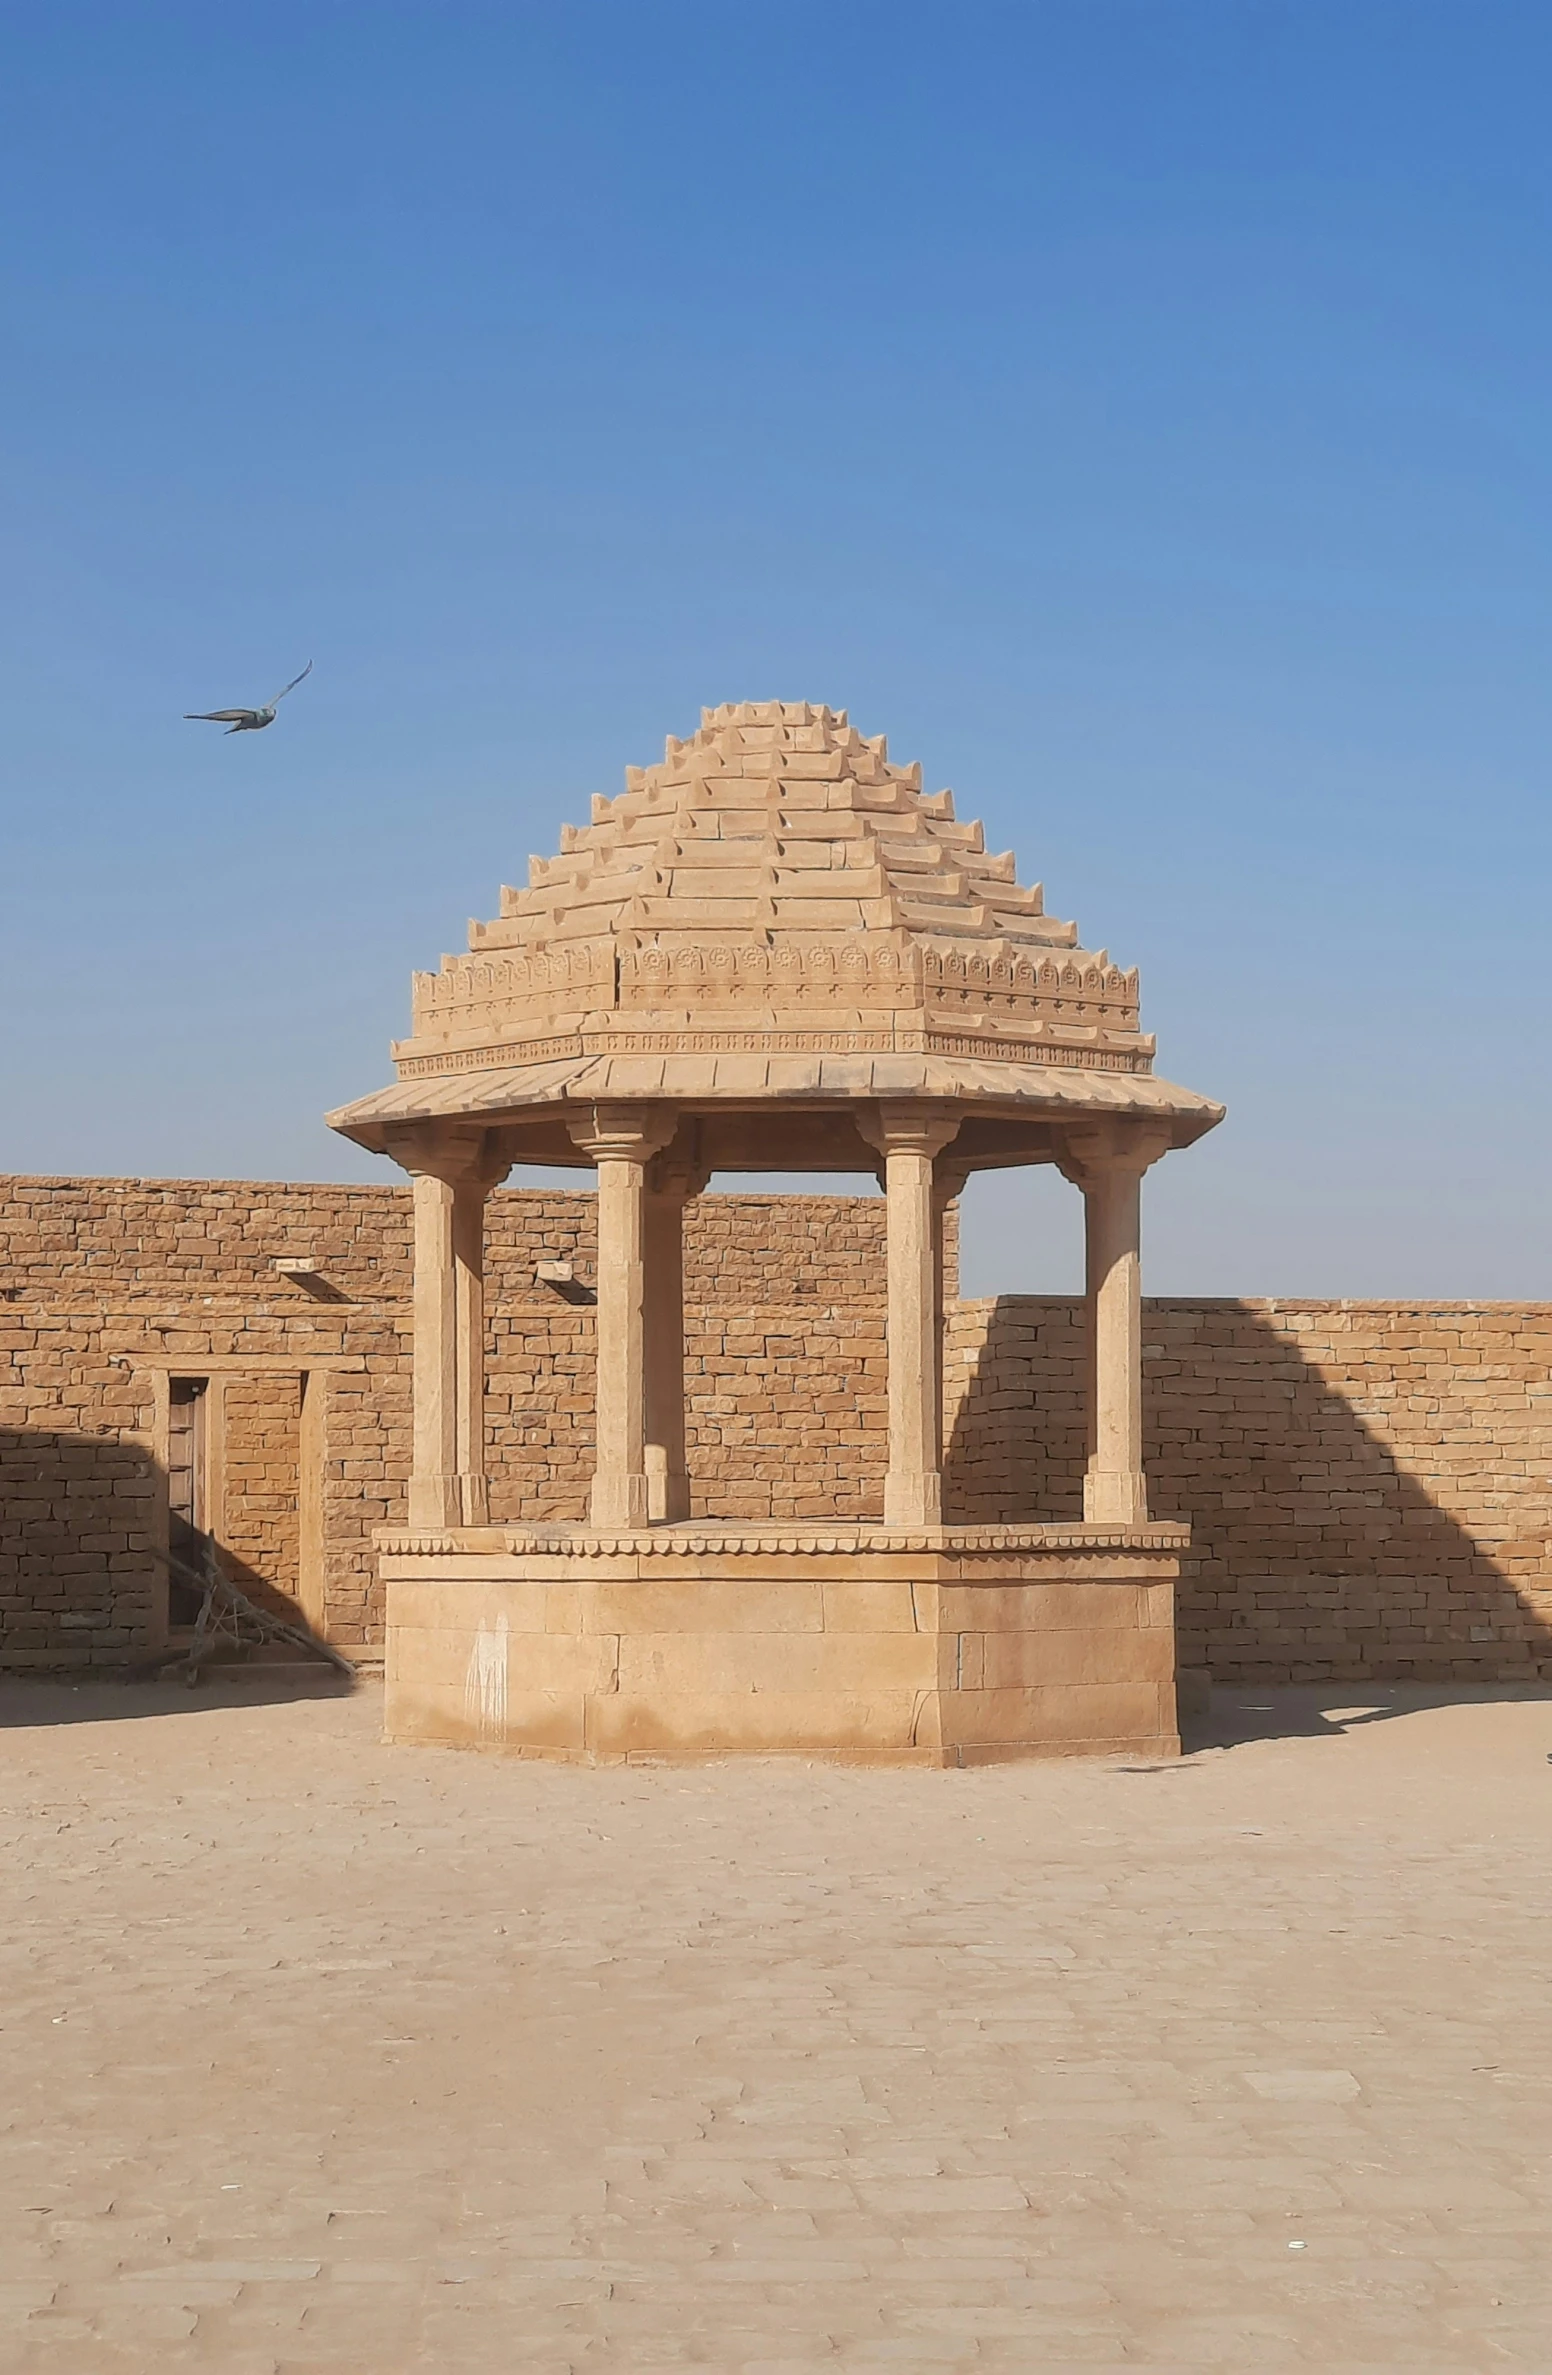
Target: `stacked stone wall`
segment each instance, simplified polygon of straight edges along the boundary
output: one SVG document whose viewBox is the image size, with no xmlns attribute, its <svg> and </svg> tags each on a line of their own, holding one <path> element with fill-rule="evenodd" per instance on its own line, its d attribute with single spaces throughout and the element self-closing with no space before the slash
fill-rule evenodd
<svg viewBox="0 0 1552 2375">
<path fill-rule="evenodd" d="M 12 1666 L 132 1662 L 160 1646 L 166 1494 L 158 1420 L 159 1381 L 223 1367 L 225 1514 L 223 1549 L 240 1581 L 295 1591 L 299 1531 L 296 1506 L 298 1372 L 326 1364 L 330 1420 L 323 1482 L 323 1593 L 330 1632 L 348 1649 L 369 1645 L 378 1626 L 370 1534 L 401 1507 L 408 1460 L 409 1227 L 407 1194 L 390 1189 L 260 1183 L 39 1178 L 0 1180 L 0 1659 Z M 313 1256 L 324 1280 L 317 1290 L 275 1271 L 278 1256 Z"/>
<path fill-rule="evenodd" d="M 0 1661 L 13 1667 L 129 1663 L 160 1645 L 166 1495 L 158 1381 L 222 1365 L 223 1554 L 249 1586 L 304 1605 L 299 1373 L 323 1394 L 315 1614 L 333 1639 L 358 1654 L 381 1640 L 372 1530 L 403 1515 L 409 1452 L 410 1212 L 407 1188 L 26 1178 L 0 1182 Z M 1180 1609 L 1184 1655 L 1229 1678 L 1407 1676 L 1490 1681 L 1552 1671 L 1552 1307 L 1493 1304 L 1153 1301 L 1146 1307 L 1145 1395 L 1153 1508 L 1194 1526 Z M 887 1445 L 882 1199 L 706 1195 L 689 1209 L 686 1251 L 688 1429 L 696 1515 L 717 1518 L 878 1515 Z M 489 1427 L 494 1516 L 580 1518 L 592 1456 L 594 1236 L 591 1194 L 516 1190 L 492 1198 L 488 1236 Z M 1080 1516 L 1084 1454 L 1082 1309 L 1069 1298 L 1013 1297 L 951 1305 L 946 1332 L 946 1496 L 950 1514 L 981 1521 Z M 539 1261 L 571 1261 L 571 1286 L 541 1284 Z M 276 1272 L 286 1255 L 317 1262 L 312 1282 Z"/>
<path fill-rule="evenodd" d="M 299 1374 L 322 1381 L 327 1410 L 320 1467 L 322 1570 L 317 1614 L 331 1639 L 357 1653 L 381 1642 L 373 1529 L 404 1515 L 410 1444 L 411 1216 L 408 1187 L 37 1178 L 0 1181 L 0 1663 L 21 1666 L 132 1662 L 160 1646 L 166 1494 L 156 1383 L 169 1376 L 201 1376 L 220 1363 L 221 1552 L 230 1571 L 254 1596 L 294 1610 L 301 1593 Z M 698 1516 L 876 1515 L 881 1505 L 885 1409 L 882 1199 L 716 1196 L 692 1204 L 686 1226 L 686 1379 Z M 594 1198 L 587 1192 L 508 1190 L 491 1197 L 487 1227 L 488 1421 L 494 1518 L 577 1519 L 584 1513 L 593 1450 Z M 570 1287 L 539 1282 L 540 1260 L 571 1261 Z M 277 1272 L 280 1257 L 314 1259 L 310 1280 Z"/>
<path fill-rule="evenodd" d="M 1153 1513 L 1188 1520 L 1194 1532 L 1178 1602 L 1182 1659 L 1226 1678 L 1267 1681 L 1320 1678 L 1521 1681 L 1552 1673 L 1552 1306 L 1493 1303 L 1149 1300 L 1144 1321 L 1145 1455 Z M 1082 1304 L 1070 1298 L 1013 1297 L 960 1304 L 950 1317 L 946 1355 L 947 1493 L 951 1509 L 964 1517 L 1077 1517 L 1082 1510 L 1084 1338 Z"/>
<path fill-rule="evenodd" d="M 707 1196 L 689 1210 L 686 1242 L 688 1452 L 694 1513 L 711 1517 L 881 1517 L 887 1434 L 884 1207 L 882 1198 L 824 1200 L 822 1225 L 803 1210 L 809 1199 Z"/>
<path fill-rule="evenodd" d="M 220 1540 L 230 1570 L 245 1589 L 268 1600 L 298 1603 L 300 1588 L 299 1496 L 301 1487 L 300 1378 L 296 1373 L 264 1371 L 255 1375 L 230 1374 L 223 1379 L 223 1504 Z"/>
</svg>

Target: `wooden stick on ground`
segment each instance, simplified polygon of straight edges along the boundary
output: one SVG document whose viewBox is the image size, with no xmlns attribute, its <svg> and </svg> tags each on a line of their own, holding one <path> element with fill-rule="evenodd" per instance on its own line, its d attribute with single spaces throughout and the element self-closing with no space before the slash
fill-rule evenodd
<svg viewBox="0 0 1552 2375">
<path fill-rule="evenodd" d="M 198 1567 L 169 1553 L 162 1562 L 183 1581 L 200 1589 L 203 1595 L 192 1642 L 187 1649 L 174 1652 L 158 1663 L 184 1666 L 185 1678 L 191 1687 L 198 1681 L 201 1666 L 223 1643 L 240 1653 L 275 1640 L 320 1658 L 355 1680 L 356 1668 L 342 1653 L 302 1628 L 263 1610 L 235 1585 L 222 1567 L 210 1536 L 205 1536 L 203 1560 Z"/>
</svg>

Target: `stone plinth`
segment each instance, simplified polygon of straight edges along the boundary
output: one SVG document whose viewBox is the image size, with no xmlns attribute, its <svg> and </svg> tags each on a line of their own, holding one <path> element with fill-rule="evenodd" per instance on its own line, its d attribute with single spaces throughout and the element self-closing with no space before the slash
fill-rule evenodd
<svg viewBox="0 0 1552 2375">
<path fill-rule="evenodd" d="M 587 1762 L 774 1754 L 950 1766 L 1063 1754 L 1176 1754 L 1174 1591 L 1187 1530 L 1171 1525 L 895 1529 L 886 1526 L 748 1527 L 688 1523 L 620 1533 L 589 1528 L 393 1530 L 379 1536 L 387 1598 L 387 1736 L 394 1741 L 464 1744 Z"/>
</svg>

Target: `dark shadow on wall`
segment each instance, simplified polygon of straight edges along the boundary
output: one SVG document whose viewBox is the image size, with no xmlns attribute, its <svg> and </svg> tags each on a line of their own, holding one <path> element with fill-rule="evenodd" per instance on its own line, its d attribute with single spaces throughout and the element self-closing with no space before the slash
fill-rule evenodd
<svg viewBox="0 0 1552 2375">
<path fill-rule="evenodd" d="M 1452 1514 L 1355 1409 L 1350 1398 L 1252 1305 L 1224 1302 L 1145 1306 L 1145 1453 L 1154 1515 L 1188 1520 L 1194 1533 L 1178 1600 L 1182 1665 L 1206 1664 L 1218 1678 L 1270 1682 L 1378 1679 L 1482 1684 L 1552 1677 L 1552 1625 L 1515 1581 L 1543 1569 L 1545 1528 L 1484 1542 Z M 970 1364 L 945 1457 L 945 1506 L 950 1517 L 981 1522 L 1077 1519 L 1081 1514 L 1085 1443 L 1082 1305 L 1068 1298 L 1008 1297 L 980 1307 L 985 1335 Z M 1457 1406 L 1456 1448 L 1466 1429 L 1463 1402 Z"/>
<path fill-rule="evenodd" d="M 168 1529 L 166 1472 L 140 1442 L 111 1431 L 96 1434 L 28 1428 L 0 1430 L 0 1671 L 12 1677 L 126 1675 L 151 1670 L 169 1645 L 166 1625 L 170 1581 L 160 1548 Z M 308 1631 L 297 1604 L 239 1555 L 218 1545 L 222 1567 L 242 1592 L 268 1612 Z M 186 1590 L 171 1612 L 174 1627 L 193 1622 L 200 1594 Z M 332 1675 L 334 1688 L 350 1689 L 345 1676 Z M 276 1676 L 275 1695 L 285 1695 L 289 1686 Z M 149 1713 L 149 1702 L 121 1710 Z M 266 1651 L 250 1670 L 262 1672 Z"/>
<path fill-rule="evenodd" d="M 156 1646 L 162 1587 L 155 1550 L 166 1480 L 144 1447 L 113 1432 L 98 1434 L 31 1429 L 0 1429 L 0 1665 L 13 1672 L 128 1665 Z"/>
</svg>

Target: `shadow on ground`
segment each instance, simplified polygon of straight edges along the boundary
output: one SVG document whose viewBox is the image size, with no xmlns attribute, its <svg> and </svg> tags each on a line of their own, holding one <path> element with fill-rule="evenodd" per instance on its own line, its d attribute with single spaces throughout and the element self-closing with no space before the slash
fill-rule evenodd
<svg viewBox="0 0 1552 2375">
<path fill-rule="evenodd" d="M 362 1677 L 353 1681 L 325 1665 L 269 1665 L 257 1660 L 206 1670 L 196 1687 L 162 1676 L 89 1677 L 0 1677 L 0 1733 L 69 1724 L 108 1722 L 351 1697 L 363 1687 Z"/>
<path fill-rule="evenodd" d="M 1549 1748 L 1552 1744 L 1552 1684 L 1432 1685 L 1376 1683 L 1361 1685 L 1322 1684 L 1294 1686 L 1221 1685 L 1213 1691 L 1207 1712 L 1182 1722 L 1183 1761 L 1207 1751 L 1230 1749 L 1265 1740 L 1294 1738 L 1339 1739 L 1355 1731 L 1443 1707 L 1537 1702 L 1547 1707 Z"/>
</svg>

